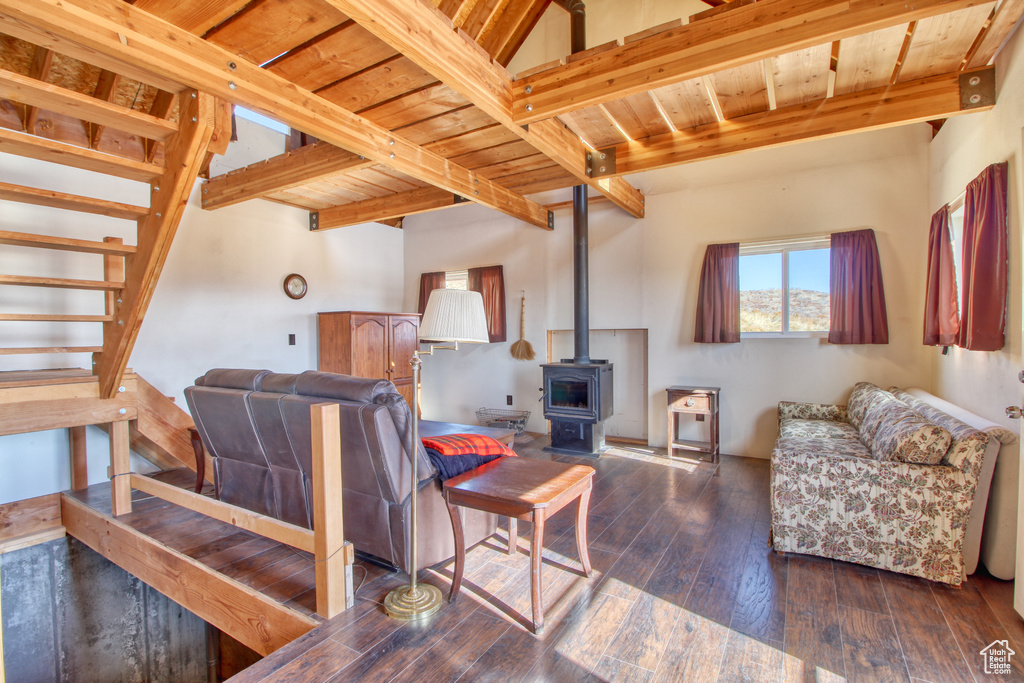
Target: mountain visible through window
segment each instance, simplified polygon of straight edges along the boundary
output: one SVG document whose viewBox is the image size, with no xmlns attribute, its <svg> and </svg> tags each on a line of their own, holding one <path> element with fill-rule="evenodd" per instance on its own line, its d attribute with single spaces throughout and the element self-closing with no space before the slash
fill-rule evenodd
<svg viewBox="0 0 1024 683">
<path fill-rule="evenodd" d="M 739 261 L 741 334 L 753 336 L 781 336 L 828 332 L 830 320 L 828 237 L 772 243 L 741 244 Z"/>
</svg>

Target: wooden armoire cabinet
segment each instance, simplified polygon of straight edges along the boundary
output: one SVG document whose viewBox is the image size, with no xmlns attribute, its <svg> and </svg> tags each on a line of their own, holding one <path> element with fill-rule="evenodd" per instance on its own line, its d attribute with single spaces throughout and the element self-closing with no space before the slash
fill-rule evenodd
<svg viewBox="0 0 1024 683">
<path fill-rule="evenodd" d="M 410 361 L 417 347 L 420 316 L 416 314 L 343 311 L 318 313 L 318 370 L 369 378 L 390 380 L 411 406 L 413 395 L 412 372 Z"/>
</svg>

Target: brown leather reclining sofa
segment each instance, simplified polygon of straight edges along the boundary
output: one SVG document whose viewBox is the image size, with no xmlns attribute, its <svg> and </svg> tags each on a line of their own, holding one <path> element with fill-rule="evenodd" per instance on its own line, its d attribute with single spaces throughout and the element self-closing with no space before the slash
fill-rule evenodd
<svg viewBox="0 0 1024 683">
<path fill-rule="evenodd" d="M 213 369 L 185 390 L 186 400 L 205 448 L 212 457 L 216 495 L 220 500 L 307 528 L 312 528 L 313 512 L 310 405 L 327 402 L 340 405 L 341 429 L 344 533 L 357 550 L 409 572 L 410 498 L 412 424 L 409 407 L 390 381 L 366 379 L 311 370 L 297 375 L 273 373 L 267 370 Z M 418 448 L 418 569 L 443 562 L 455 556 L 453 532 L 436 473 L 421 444 Z M 495 532 L 497 516 L 467 509 L 463 511 L 467 548 Z"/>
</svg>

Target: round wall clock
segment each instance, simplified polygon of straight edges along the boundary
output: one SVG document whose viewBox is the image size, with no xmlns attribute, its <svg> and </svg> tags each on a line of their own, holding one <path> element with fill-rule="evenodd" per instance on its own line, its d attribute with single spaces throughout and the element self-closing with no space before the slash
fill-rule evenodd
<svg viewBox="0 0 1024 683">
<path fill-rule="evenodd" d="M 305 279 L 300 274 L 292 273 L 287 276 L 284 280 L 283 287 L 287 296 L 293 299 L 300 299 L 306 295 L 308 287 Z"/>
</svg>

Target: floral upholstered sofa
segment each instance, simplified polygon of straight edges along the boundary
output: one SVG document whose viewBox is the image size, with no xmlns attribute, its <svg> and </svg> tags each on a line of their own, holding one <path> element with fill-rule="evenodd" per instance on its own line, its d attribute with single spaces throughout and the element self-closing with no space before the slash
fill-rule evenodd
<svg viewBox="0 0 1024 683">
<path fill-rule="evenodd" d="M 1016 443 L 1016 436 L 997 425 L 983 432 L 936 408 L 923 397 L 936 398 L 915 389 L 916 395 L 894 388 L 887 392 L 870 383 L 858 383 L 845 406 L 783 402 L 779 404 L 780 434 L 771 458 L 772 539 L 777 551 L 810 554 L 867 565 L 958 586 L 976 567 L 992 473 L 1001 442 Z"/>
</svg>

